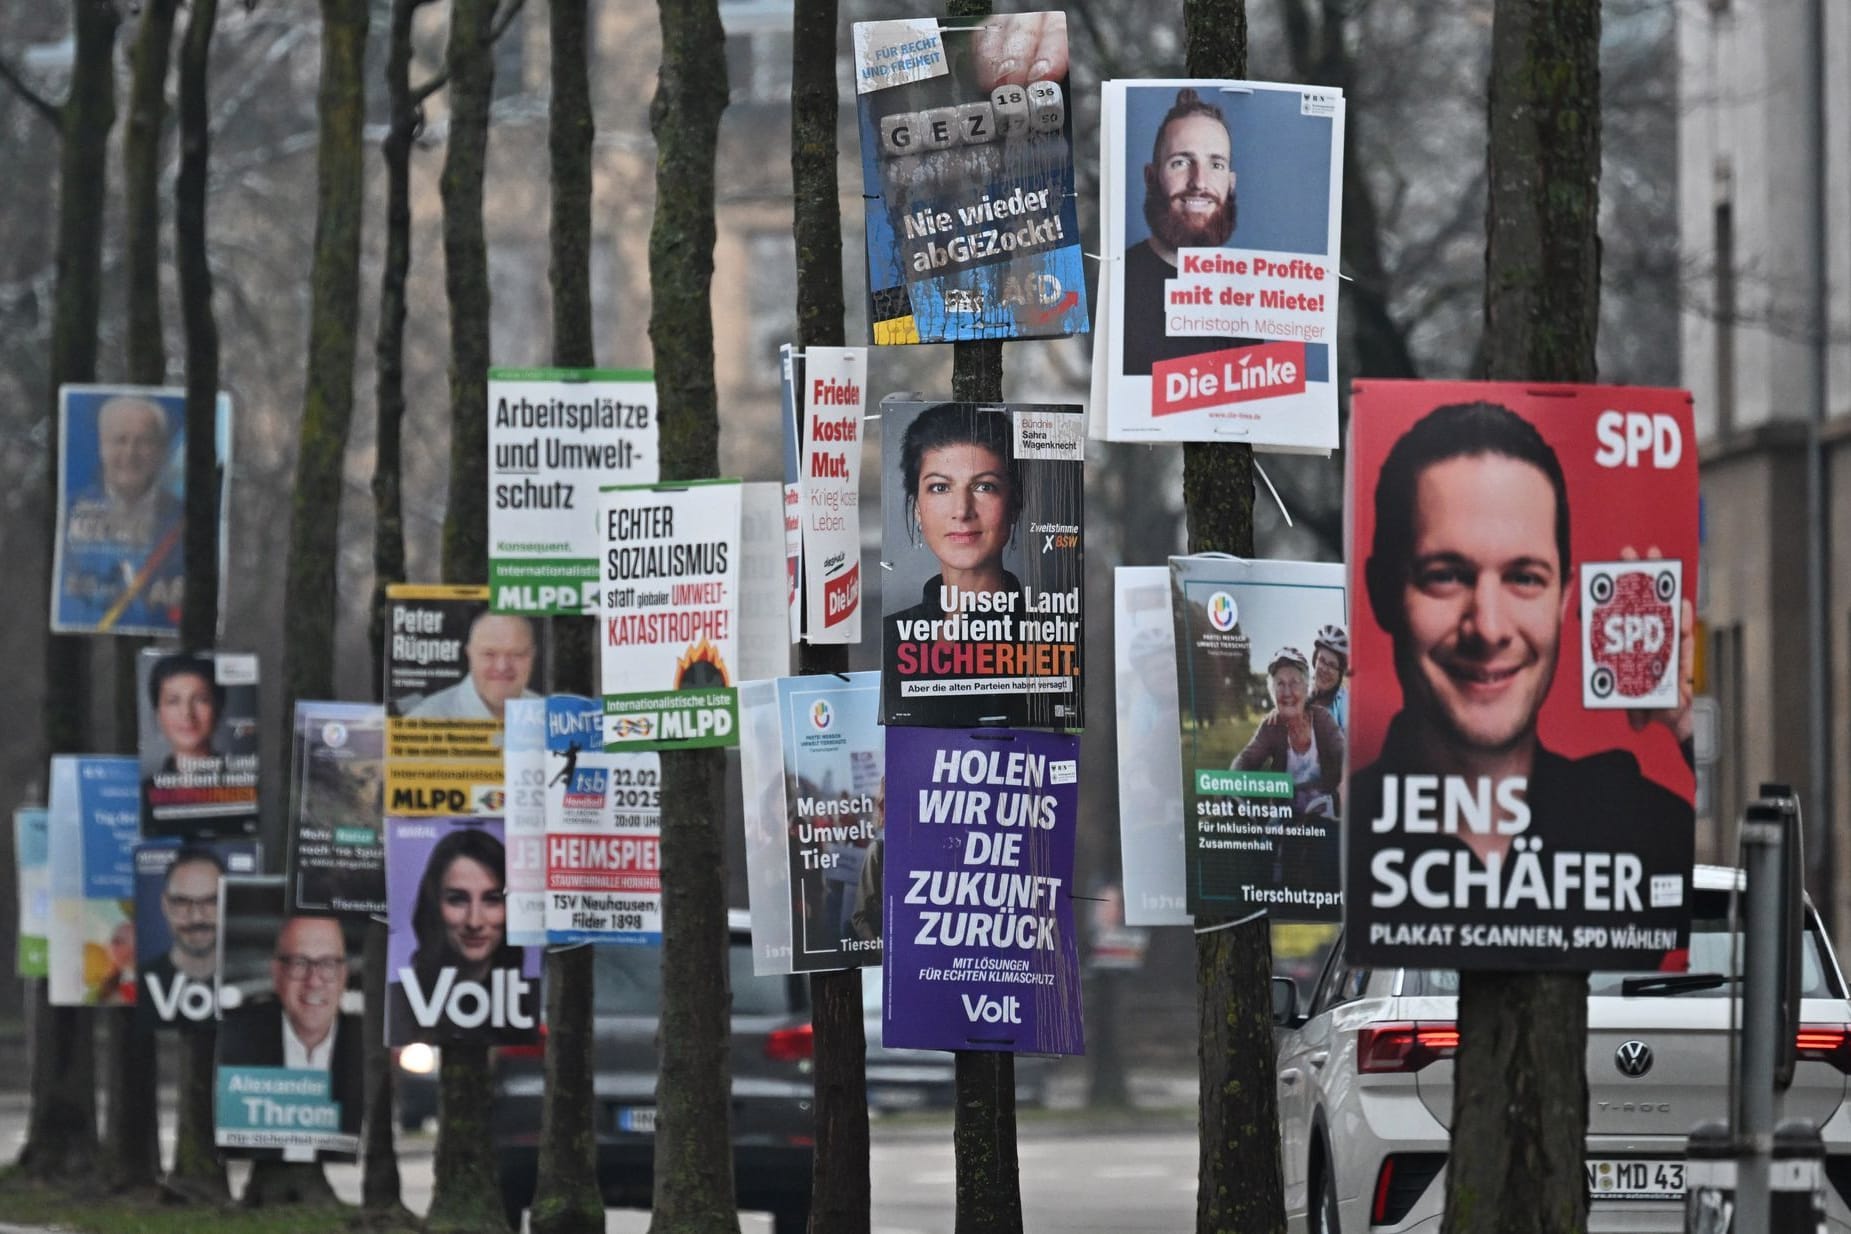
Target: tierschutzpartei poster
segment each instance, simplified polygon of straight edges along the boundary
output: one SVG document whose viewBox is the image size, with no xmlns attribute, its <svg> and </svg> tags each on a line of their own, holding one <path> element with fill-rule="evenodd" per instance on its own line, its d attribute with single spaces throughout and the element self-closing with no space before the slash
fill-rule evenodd
<svg viewBox="0 0 1851 1234">
<path fill-rule="evenodd" d="M 221 652 L 180 652 L 143 647 L 136 661 L 140 759 L 144 807 L 143 833 L 188 837 L 254 834 L 258 821 L 258 658 L 253 654 Z"/>
<path fill-rule="evenodd" d="M 485 586 L 391 584 L 387 589 L 387 638 L 385 664 L 387 817 L 501 815 L 505 798 L 502 744 L 503 708 L 509 699 L 540 697 L 530 686 L 541 652 L 539 624 L 527 616 L 491 612 Z"/>
<path fill-rule="evenodd" d="M 1195 916 L 1238 917 L 1262 910 L 1275 920 L 1336 920 L 1342 915 L 1340 856 L 1349 640 L 1344 568 L 1340 564 L 1241 560 L 1223 556 L 1171 557 L 1185 842 L 1186 908 Z"/>
<path fill-rule="evenodd" d="M 385 766 L 385 709 L 380 705 L 305 700 L 296 702 L 288 868 L 292 911 L 374 915 L 386 912 L 385 862 L 382 830 Z"/>
<path fill-rule="evenodd" d="M 1111 269 L 1102 280 L 1102 336 L 1095 344 L 1095 405 L 1109 439 L 1125 441 L 1229 441 L 1276 449 L 1325 452 L 1335 448 L 1338 434 L 1336 358 L 1344 98 L 1338 89 L 1257 81 L 1106 81 L 1103 94 L 1101 208 L 1104 251 Z"/>
<path fill-rule="evenodd" d="M 65 385 L 59 391 L 59 475 L 50 624 L 56 632 L 178 637 L 185 585 L 184 518 L 185 390 L 161 387 Z M 216 454 L 229 486 L 230 401 L 221 394 L 217 407 Z M 228 487 L 221 493 L 220 576 L 225 578 L 225 517 Z"/>
<path fill-rule="evenodd" d="M 500 818 L 387 819 L 387 871 L 390 898 L 387 991 L 387 1044 L 395 1046 L 418 1042 L 441 1044 L 467 1041 L 518 1044 L 539 1040 L 540 951 L 511 945 L 506 934 L 506 854 Z"/>
<path fill-rule="evenodd" d="M 545 924 L 547 941 L 556 945 L 585 942 L 651 945 L 660 944 L 662 927 L 660 756 L 652 751 L 606 751 L 602 745 L 603 707 L 597 700 L 556 694 L 546 700 L 545 811 Z"/>
<path fill-rule="evenodd" d="M 1082 508 L 1083 428 L 1080 408 L 1053 404 L 889 403 L 883 410 L 883 673 L 881 723 L 890 725 L 1082 727 Z"/>
<path fill-rule="evenodd" d="M 229 1156 L 308 1162 L 327 1158 L 351 1160 L 357 1151 L 364 1112 L 364 927 L 358 920 L 286 912 L 285 880 L 279 876 L 242 878 L 227 874 L 220 879 L 215 1108 L 215 1144 Z"/>
<path fill-rule="evenodd" d="M 134 852 L 138 992 L 137 1012 L 154 1025 L 201 1023 L 216 1019 L 215 990 L 219 948 L 219 882 L 224 875 L 251 876 L 260 872 L 259 843 L 251 839 L 188 842 L 172 838 L 141 843 Z"/>
<path fill-rule="evenodd" d="M 1078 736 L 1030 731 L 887 728 L 888 809 L 883 877 L 885 941 L 882 1041 L 887 1047 L 1056 1053 L 1083 1053 L 1080 970 L 1071 897 L 1078 812 Z"/>
<path fill-rule="evenodd" d="M 1688 941 L 1694 825 L 1690 702 L 1697 542 L 1697 461 L 1690 398 L 1685 391 L 1574 385 L 1370 382 L 1356 384 L 1347 454 L 1347 555 L 1356 606 L 1345 869 L 1346 950 L 1353 962 L 1513 970 L 1681 969 Z M 1603 686 L 1641 699 L 1631 712 L 1583 700 Z M 1667 673 L 1678 691 L 1671 707 L 1646 702 Z"/>
<path fill-rule="evenodd" d="M 48 1000 L 53 1006 L 129 1006 L 136 1002 L 136 949 L 134 919 L 134 848 L 141 838 L 137 761 L 131 756 L 52 756 L 47 830 L 51 909 L 48 937 Z"/>
<path fill-rule="evenodd" d="M 781 675 L 788 667 L 787 571 L 785 566 L 782 486 L 722 479 L 674 485 L 605 488 L 600 509 L 605 548 L 599 617 L 606 748 L 615 751 L 735 746 L 738 742 L 736 691 L 738 681 Z"/>
<path fill-rule="evenodd" d="M 855 23 L 853 52 L 861 143 L 871 332 L 874 344 L 1058 337 L 1089 329 L 1081 246 L 1075 207 L 1072 144 L 1074 102 L 1068 80 L 1069 48 L 1066 14 L 1055 11 L 998 16 L 973 22 L 914 19 Z"/>
<path fill-rule="evenodd" d="M 493 611 L 542 615 L 590 614 L 596 611 L 601 547 L 597 516 L 599 487 L 611 483 L 653 483 L 658 476 L 656 393 L 649 371 L 495 368 L 489 371 L 489 581 Z"/>
</svg>

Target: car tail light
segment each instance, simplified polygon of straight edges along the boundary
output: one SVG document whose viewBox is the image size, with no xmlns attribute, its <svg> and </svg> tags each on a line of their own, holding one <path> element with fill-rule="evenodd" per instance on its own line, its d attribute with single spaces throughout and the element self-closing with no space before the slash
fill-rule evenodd
<svg viewBox="0 0 1851 1234">
<path fill-rule="evenodd" d="M 498 1047 L 496 1053 L 499 1058 L 525 1059 L 540 1059 L 544 1057 L 545 1045 L 548 1031 L 546 1023 L 541 1023 L 538 1027 L 539 1040 L 531 1044 L 511 1045 Z"/>
<path fill-rule="evenodd" d="M 806 1023 L 798 1026 L 774 1030 L 767 1035 L 764 1047 L 765 1056 L 773 1062 L 797 1062 L 811 1059 L 814 1054 L 814 1040 L 813 1025 Z"/>
<path fill-rule="evenodd" d="M 1841 1025 L 1801 1025 L 1796 1034 L 1796 1058 L 1803 1061 L 1819 1061 L 1831 1065 L 1842 1073 L 1851 1074 L 1851 1029 Z"/>
<path fill-rule="evenodd" d="M 1455 1024 L 1448 1022 L 1384 1022 L 1365 1026 L 1360 1030 L 1358 1044 L 1358 1071 L 1365 1073 L 1385 1073 L 1416 1072 L 1434 1062 L 1454 1057 L 1459 1044 L 1459 1033 Z"/>
</svg>

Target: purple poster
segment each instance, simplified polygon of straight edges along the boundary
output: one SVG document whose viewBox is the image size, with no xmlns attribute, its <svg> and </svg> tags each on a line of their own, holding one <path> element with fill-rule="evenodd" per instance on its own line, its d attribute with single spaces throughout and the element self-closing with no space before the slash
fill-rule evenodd
<svg viewBox="0 0 1851 1234">
<path fill-rule="evenodd" d="M 541 951 L 513 946 L 507 940 L 506 859 L 501 818 L 387 818 L 386 823 L 386 869 L 389 910 L 387 1042 L 391 1045 L 469 1041 L 515 1044 L 538 1041 Z"/>
<path fill-rule="evenodd" d="M 1071 892 L 1077 818 L 1079 736 L 1022 730 L 891 727 L 886 730 L 887 820 L 883 880 L 886 909 L 883 1042 L 886 1047 L 1082 1054 L 1080 980 Z"/>
</svg>

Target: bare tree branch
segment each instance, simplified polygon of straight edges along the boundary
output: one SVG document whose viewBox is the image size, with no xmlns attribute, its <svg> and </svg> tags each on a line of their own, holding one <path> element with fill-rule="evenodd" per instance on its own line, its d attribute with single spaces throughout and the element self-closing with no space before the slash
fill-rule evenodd
<svg viewBox="0 0 1851 1234">
<path fill-rule="evenodd" d="M 4 82 L 46 122 L 61 131 L 62 123 L 62 110 L 31 87 L 11 64 L 6 59 L 0 59 L 0 80 Z"/>
<path fill-rule="evenodd" d="M 499 40 L 522 10 L 524 6 L 524 0 L 509 0 L 506 6 L 497 13 L 488 35 L 488 42 L 491 46 Z M 410 96 L 410 102 L 413 109 L 420 108 L 423 102 L 447 84 L 449 73 L 447 67 L 425 83 L 413 89 Z M 420 4 L 430 2 L 430 0 L 420 0 Z"/>
</svg>

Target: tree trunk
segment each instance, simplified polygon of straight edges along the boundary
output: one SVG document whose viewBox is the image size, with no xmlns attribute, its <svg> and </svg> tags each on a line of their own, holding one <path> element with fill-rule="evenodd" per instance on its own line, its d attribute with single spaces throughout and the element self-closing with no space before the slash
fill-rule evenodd
<svg viewBox="0 0 1851 1234">
<path fill-rule="evenodd" d="M 401 1180 L 395 1142 L 396 1121 L 395 1074 L 390 1050 L 385 1044 L 388 995 L 385 963 L 368 964 L 363 975 L 365 1006 L 363 1024 L 367 1039 L 363 1062 L 366 1110 L 361 1150 L 363 1219 L 370 1224 L 389 1227 L 413 1220 L 402 1204 Z M 388 925 L 375 918 L 366 924 L 366 955 L 384 958 L 388 945 Z M 383 677 L 374 678 L 383 686 Z"/>
<path fill-rule="evenodd" d="M 215 446 L 217 397 L 220 379 L 220 340 L 212 302 L 213 286 L 208 257 L 206 218 L 209 142 L 208 75 L 218 0 L 192 0 L 181 55 L 179 82 L 180 165 L 175 190 L 176 257 L 185 340 L 186 436 L 186 584 L 180 640 L 189 648 L 208 648 L 216 642 L 218 606 L 218 533 L 220 476 Z"/>
<path fill-rule="evenodd" d="M 198 1024 L 183 1023 L 178 1026 L 180 1054 L 177 1082 L 177 1127 L 173 1161 L 162 1188 L 166 1196 L 200 1204 L 224 1204 L 229 1198 L 226 1171 L 214 1141 L 214 1114 L 216 1026 L 210 1021 Z"/>
<path fill-rule="evenodd" d="M 336 573 L 344 458 L 351 424 L 359 294 L 359 258 L 363 219 L 364 54 L 370 12 L 367 0 L 322 0 L 323 48 L 317 107 L 319 126 L 316 218 L 305 400 L 296 467 L 285 603 L 285 716 L 298 699 L 331 698 L 333 691 L 333 642 L 338 596 Z"/>
<path fill-rule="evenodd" d="M 388 128 L 381 144 L 386 171 L 386 214 L 379 311 L 375 349 L 376 426 L 375 471 L 371 486 L 375 504 L 374 577 L 369 633 L 373 662 L 372 681 L 384 681 L 385 587 L 405 579 L 405 553 L 401 491 L 402 426 L 405 412 L 403 351 L 407 308 L 406 288 L 411 259 L 410 163 L 414 137 L 422 121 L 421 105 L 411 89 L 410 68 L 413 55 L 412 26 L 416 11 L 426 0 L 392 0 L 386 70 Z"/>
<path fill-rule="evenodd" d="M 955 1234 L 1021 1234 L 1022 1221 L 1015 1121 L 1014 1060 L 1012 1053 L 960 1051 L 954 1053 L 955 1082 L 954 1145 L 956 1184 Z M 995 402 L 1002 400 L 1002 344 L 996 340 L 953 344 L 953 399 L 960 401 Z M 991 0 L 949 0 L 946 13 L 953 18 L 984 17 L 991 13 Z"/>
<path fill-rule="evenodd" d="M 1196 1227 L 1199 1234 L 1274 1234 L 1285 1229 L 1270 992 L 1271 960 L 1269 921 L 1261 915 L 1238 924 L 1198 917 L 1197 960 L 1200 1089 L 1198 1185 Z M 1190 442 L 1184 446 L 1184 496 L 1190 552 L 1221 551 L 1247 558 L 1253 555 L 1253 457 L 1248 445 Z M 1244 78 L 1247 72 L 1246 0 L 1184 0 L 1187 73 L 1193 77 Z"/>
<path fill-rule="evenodd" d="M 133 50 L 129 106 L 123 145 L 125 223 L 124 244 L 128 367 L 131 382 L 157 385 L 165 383 L 165 359 L 159 273 L 160 191 L 161 146 L 167 124 L 166 87 L 178 0 L 145 0 Z"/>
<path fill-rule="evenodd" d="M 724 853 L 719 830 L 725 815 L 723 754 L 718 749 L 662 753 L 663 998 L 652 1234 L 738 1234 L 730 1132 L 730 1004 Z M 656 206 L 649 243 L 652 308 L 650 326 L 657 391 L 663 481 L 709 478 L 717 473 L 719 420 L 714 372 L 711 291 L 715 237 L 715 166 L 719 121 L 729 95 L 724 36 L 715 0 L 658 0 L 663 50 L 650 124 L 657 144 Z"/>
<path fill-rule="evenodd" d="M 845 313 L 838 178 L 837 0 L 796 0 L 793 18 L 792 127 L 793 226 L 796 252 L 797 338 L 800 347 L 843 346 Z M 811 974 L 810 986 L 814 1043 L 814 1154 L 811 1229 L 816 1234 L 867 1234 L 871 1223 L 870 1140 L 866 1080 L 866 1044 L 860 968 Z M 800 674 L 845 673 L 849 660 L 846 644 L 799 645 Z"/>
<path fill-rule="evenodd" d="M 490 359 L 490 293 L 483 209 L 486 150 L 494 67 L 490 48 L 494 0 L 454 0 L 446 58 L 452 117 L 441 180 L 446 286 L 450 324 L 451 461 L 442 553 L 443 580 L 458 583 L 483 582 L 487 566 L 486 444 L 487 416 L 486 380 Z M 433 1195 L 425 1229 L 432 1232 L 506 1229 L 489 1129 L 493 1092 L 488 1046 L 474 1043 L 445 1045 L 440 1064 L 440 1119 L 434 1166 Z"/>
<path fill-rule="evenodd" d="M 545 1085 L 535 1201 L 529 1222 L 534 1234 L 602 1234 L 606 1215 L 597 1175 L 593 948 L 582 946 L 546 954 L 547 1034 L 544 1050 Z M 549 7 L 552 92 L 549 116 L 551 211 L 549 271 L 552 296 L 553 363 L 562 369 L 596 366 L 590 280 L 593 121 L 586 50 L 587 0 L 553 0 Z M 554 687 L 587 694 L 594 691 L 595 617 L 554 618 Z"/>
<path fill-rule="evenodd" d="M 451 334 L 451 449 L 448 502 L 443 533 L 442 564 L 446 583 L 479 583 L 486 580 L 487 557 L 486 462 L 487 416 L 486 374 L 490 363 L 490 296 L 483 208 L 486 152 L 494 69 L 490 36 L 495 0 L 454 0 L 446 59 L 451 116 L 445 163 L 441 177 L 446 286 Z"/>
<path fill-rule="evenodd" d="M 75 49 L 69 94 L 60 114 L 61 140 L 55 294 L 50 352 L 47 441 L 56 441 L 60 387 L 65 384 L 95 380 L 102 242 L 107 196 L 107 144 L 116 113 L 113 53 L 119 18 L 112 0 L 78 0 L 73 4 Z M 93 1018 L 81 1009 L 50 1007 L 46 981 L 30 982 L 33 1005 L 29 1083 L 31 1103 L 19 1166 L 29 1177 L 50 1181 L 76 1180 L 91 1174 L 97 1163 Z M 81 637 L 46 635 L 44 726 L 48 753 L 83 753 L 89 748 L 88 721 L 89 683 L 87 644 Z M 61 461 L 57 449 L 48 449 L 47 516 L 53 511 Z M 47 578 L 54 537 L 49 516 L 41 534 Z"/>
<path fill-rule="evenodd" d="M 1495 6 L 1488 97 L 1488 185 L 1485 321 L 1487 377 L 1504 380 L 1587 382 L 1595 379 L 1599 296 L 1598 185 L 1600 165 L 1599 0 L 1499 0 Z M 1566 1234 L 1586 1226 L 1587 1198 L 1583 1172 L 1588 1106 L 1585 1066 L 1587 981 L 1584 974 L 1462 973 L 1458 1012 L 1461 1045 L 1455 1067 L 1453 1145 L 1447 1176 L 1446 1234 Z"/>
<path fill-rule="evenodd" d="M 132 383 L 164 385 L 167 376 L 160 280 L 160 165 L 167 118 L 166 92 L 177 0 L 150 0 L 144 8 L 133 52 L 128 121 L 123 141 L 127 374 Z M 110 1190 L 130 1190 L 153 1185 L 160 1173 L 157 1096 L 158 1066 L 151 1021 L 126 1008 L 103 1013 L 109 1045 L 106 1055 L 105 1176 Z M 147 639 L 118 637 L 108 640 L 114 663 L 115 748 L 127 754 L 137 749 L 136 660 Z"/>
</svg>

